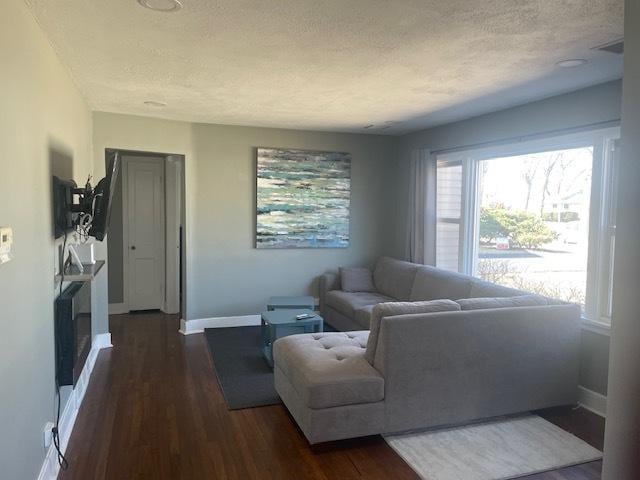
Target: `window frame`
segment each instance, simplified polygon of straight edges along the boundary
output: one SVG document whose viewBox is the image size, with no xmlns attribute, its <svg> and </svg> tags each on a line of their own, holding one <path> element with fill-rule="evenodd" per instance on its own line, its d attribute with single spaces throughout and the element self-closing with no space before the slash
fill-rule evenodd
<svg viewBox="0 0 640 480">
<path fill-rule="evenodd" d="M 620 127 L 616 126 L 567 134 L 552 135 L 528 140 L 516 139 L 478 148 L 439 153 L 435 151 L 437 169 L 443 166 L 462 163 L 462 177 L 460 239 L 458 256 L 459 272 L 475 276 L 477 272 L 476 258 L 479 230 L 479 161 L 575 148 L 593 147 L 592 181 L 590 199 L 589 240 L 587 263 L 587 280 L 585 298 L 585 310 L 582 318 L 584 327 L 597 332 L 608 334 L 611 326 L 610 303 L 612 283 L 613 253 L 615 249 L 615 223 L 617 159 L 619 149 Z"/>
</svg>

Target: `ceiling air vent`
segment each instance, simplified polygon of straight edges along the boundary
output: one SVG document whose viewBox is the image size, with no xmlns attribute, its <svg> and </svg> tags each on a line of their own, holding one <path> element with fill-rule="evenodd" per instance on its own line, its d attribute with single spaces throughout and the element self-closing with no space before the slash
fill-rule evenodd
<svg viewBox="0 0 640 480">
<path fill-rule="evenodd" d="M 611 53 L 616 54 L 623 54 L 624 50 L 624 43 L 623 39 L 621 39 L 616 41 L 597 46 L 592 49 Z"/>
</svg>

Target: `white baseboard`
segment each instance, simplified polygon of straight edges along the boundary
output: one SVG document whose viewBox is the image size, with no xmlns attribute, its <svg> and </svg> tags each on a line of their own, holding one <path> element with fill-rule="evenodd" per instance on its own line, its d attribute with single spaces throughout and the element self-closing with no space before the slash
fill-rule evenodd
<svg viewBox="0 0 640 480">
<path fill-rule="evenodd" d="M 118 314 L 122 314 L 129 313 L 129 309 L 127 305 L 124 303 L 110 303 L 108 309 L 109 314 L 111 315 Z"/>
<path fill-rule="evenodd" d="M 219 328 L 228 327 L 251 326 L 261 325 L 261 315 L 256 315 L 235 316 L 225 317 L 214 317 L 208 318 L 187 320 L 181 319 L 179 332 L 185 335 L 198 333 L 202 333 L 205 328 Z"/>
<path fill-rule="evenodd" d="M 588 410 L 602 417 L 606 417 L 607 402 L 607 398 L 606 396 L 583 387 L 579 385 L 579 405 Z"/>
<path fill-rule="evenodd" d="M 83 369 L 77 383 L 71 393 L 61 415 L 59 425 L 59 436 L 61 452 L 65 452 L 80 407 L 88 386 L 89 382 L 99 351 L 112 346 L 110 333 L 100 334 L 93 337 L 92 346 Z M 37 480 L 56 480 L 60 469 L 57 459 L 57 453 L 52 443 L 48 450 Z"/>
</svg>

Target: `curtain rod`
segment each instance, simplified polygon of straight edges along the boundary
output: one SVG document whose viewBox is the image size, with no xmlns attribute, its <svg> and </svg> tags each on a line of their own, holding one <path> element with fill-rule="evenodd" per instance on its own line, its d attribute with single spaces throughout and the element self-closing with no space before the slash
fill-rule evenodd
<svg viewBox="0 0 640 480">
<path fill-rule="evenodd" d="M 574 133 L 578 133 L 583 131 L 601 129 L 615 127 L 620 125 L 620 118 L 611 120 L 562 129 L 556 130 L 551 130 L 543 132 L 513 137 L 492 141 L 482 142 L 455 147 L 451 147 L 435 150 L 431 150 L 431 154 L 439 154 L 452 153 L 482 148 L 523 142 L 548 137 Z"/>
</svg>

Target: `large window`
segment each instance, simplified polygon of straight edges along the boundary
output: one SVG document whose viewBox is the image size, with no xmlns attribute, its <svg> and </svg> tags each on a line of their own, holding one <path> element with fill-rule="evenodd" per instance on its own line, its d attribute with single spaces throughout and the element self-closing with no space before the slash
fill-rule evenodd
<svg viewBox="0 0 640 480">
<path fill-rule="evenodd" d="M 616 128 L 609 130 L 440 155 L 437 164 L 437 212 L 436 265 L 442 268 L 463 272 L 503 285 L 581 304 L 586 319 L 601 324 L 609 324 L 611 313 L 611 272 L 615 238 L 614 212 L 615 140 L 619 134 Z"/>
</svg>

